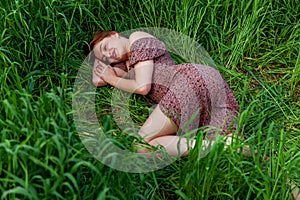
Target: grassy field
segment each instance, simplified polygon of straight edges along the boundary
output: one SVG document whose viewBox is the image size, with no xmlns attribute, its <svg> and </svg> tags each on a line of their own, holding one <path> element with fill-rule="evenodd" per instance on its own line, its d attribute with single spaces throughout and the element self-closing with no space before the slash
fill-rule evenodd
<svg viewBox="0 0 300 200">
<path fill-rule="evenodd" d="M 159 1 L 141 0 L 118 1 L 114 0 L 68 0 L 64 1 L 48 0 L 2 0 L 0 4 L 0 138 L 0 199 L 185 199 L 288 199 L 291 192 L 289 180 L 300 186 L 300 37 L 300 9 L 299 2 L 291 0 L 252 0 L 246 1 L 212 0 Z M 136 174 L 118 171 L 104 165 L 92 156 L 82 144 L 74 125 L 72 111 L 73 84 L 78 70 L 85 57 L 82 50 L 85 49 L 94 32 L 100 29 L 112 29 L 122 31 L 141 27 L 159 27 L 171 29 L 187 35 L 198 42 L 206 49 L 233 90 L 242 109 L 239 124 L 245 135 L 245 140 L 234 143 L 230 148 L 224 150 L 222 145 L 217 145 L 204 159 L 198 156 L 200 147 L 196 147 L 189 157 L 181 159 L 162 169 L 153 172 Z M 99 95 L 97 109 L 102 113 L 104 125 L 108 120 L 110 130 L 118 128 L 109 122 L 110 111 L 108 107 L 112 88 L 107 87 L 98 90 Z M 138 123 L 143 123 L 148 113 L 147 105 L 143 98 L 135 95 L 131 107 L 133 119 Z M 258 150 L 257 154 L 247 157 L 235 151 L 242 146 L 242 142 L 250 146 L 251 151 Z M 119 134 L 118 139 L 129 145 L 126 135 Z"/>
</svg>

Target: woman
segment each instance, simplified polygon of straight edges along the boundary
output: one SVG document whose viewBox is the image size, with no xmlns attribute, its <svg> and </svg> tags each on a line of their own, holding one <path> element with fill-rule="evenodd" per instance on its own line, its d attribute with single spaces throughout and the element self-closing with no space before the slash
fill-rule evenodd
<svg viewBox="0 0 300 200">
<path fill-rule="evenodd" d="M 183 132 L 183 137 L 186 133 L 201 127 L 208 127 L 206 138 L 213 140 L 216 134 L 227 135 L 234 131 L 236 127 L 235 121 L 239 111 L 239 106 L 230 88 L 217 70 L 209 66 L 199 65 L 188 63 L 176 65 L 166 49 L 165 44 L 146 32 L 134 32 L 127 38 L 114 31 L 101 31 L 96 34 L 90 43 L 90 46 L 96 58 L 94 63 L 93 78 L 93 84 L 98 87 L 108 84 L 119 89 L 129 92 L 144 95 L 150 99 L 154 103 L 158 104 L 140 129 L 138 134 L 142 137 L 145 142 L 153 146 L 162 145 L 168 154 L 176 156 L 179 155 L 187 155 L 189 148 L 193 148 L 195 144 L 195 140 L 189 140 L 189 138 L 181 137 L 179 132 Z M 138 153 L 146 153 L 149 151 L 145 148 L 139 148 Z"/>
</svg>

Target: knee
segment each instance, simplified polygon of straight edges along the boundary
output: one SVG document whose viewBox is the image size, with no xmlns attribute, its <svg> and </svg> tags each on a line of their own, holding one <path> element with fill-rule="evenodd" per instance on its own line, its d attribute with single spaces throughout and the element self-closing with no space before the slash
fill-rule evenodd
<svg viewBox="0 0 300 200">
<path fill-rule="evenodd" d="M 150 140 L 148 139 L 144 139 L 143 142 L 140 143 L 139 141 L 136 145 L 135 143 L 136 152 L 140 154 L 148 154 L 150 152 L 149 148 L 150 142 L 149 144 Z"/>
<path fill-rule="evenodd" d="M 146 148 L 142 147 L 143 148 L 138 148 L 137 151 L 137 153 L 142 154 L 148 154 L 149 152 L 150 151 Z"/>
</svg>

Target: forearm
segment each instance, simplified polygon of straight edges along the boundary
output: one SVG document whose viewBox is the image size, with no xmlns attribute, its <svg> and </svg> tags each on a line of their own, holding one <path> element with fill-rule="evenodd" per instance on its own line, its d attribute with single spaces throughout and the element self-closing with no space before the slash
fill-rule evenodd
<svg viewBox="0 0 300 200">
<path fill-rule="evenodd" d="M 151 87 L 152 80 L 153 66 L 153 62 L 154 61 L 150 60 L 149 61 L 145 61 L 137 63 L 135 66 L 134 70 L 135 74 L 135 78 L 133 79 L 128 79 L 122 78 L 117 75 L 115 70 L 110 66 L 108 64 L 108 66 L 103 64 L 102 67 L 105 67 L 105 70 L 102 72 L 101 68 L 97 67 L 95 71 L 95 73 L 107 83 L 111 85 L 116 88 L 132 93 L 135 93 L 145 95 L 150 91 Z"/>
<path fill-rule="evenodd" d="M 139 94 L 146 95 L 149 91 L 151 87 L 151 83 L 149 84 L 145 84 L 139 83 L 134 79 L 126 79 L 119 77 L 114 77 L 114 79 L 113 80 L 109 80 L 108 83 L 116 88 L 127 92 Z"/>
<path fill-rule="evenodd" d="M 107 82 L 98 75 L 97 75 L 94 70 L 92 77 L 93 75 L 92 79 L 93 85 L 97 86 L 95 87 L 100 87 L 108 85 L 107 84 Z M 128 76 L 127 72 L 124 71 L 124 70 L 117 68 L 112 69 L 114 70 L 115 74 L 119 77 L 127 78 L 127 74 Z"/>
<path fill-rule="evenodd" d="M 93 75 L 92 81 L 94 86 L 99 87 L 106 86 L 107 84 L 103 79 L 99 77 L 94 74 Z"/>
</svg>

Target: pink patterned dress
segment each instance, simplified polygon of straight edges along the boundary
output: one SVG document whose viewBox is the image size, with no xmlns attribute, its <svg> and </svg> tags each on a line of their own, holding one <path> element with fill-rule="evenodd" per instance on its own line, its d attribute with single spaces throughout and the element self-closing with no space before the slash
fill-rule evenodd
<svg viewBox="0 0 300 200">
<path fill-rule="evenodd" d="M 129 67 L 130 78 L 134 78 L 134 69 L 135 64 L 141 61 L 150 60 L 154 60 L 154 67 L 151 91 L 146 96 L 153 104 L 158 104 L 163 113 L 171 119 L 173 123 L 177 126 L 182 133 L 202 127 L 207 127 L 209 130 L 206 135 L 209 139 L 217 133 L 224 135 L 234 132 L 236 128 L 236 119 L 240 110 L 238 103 L 235 98 L 233 93 L 226 82 L 222 77 L 218 70 L 212 67 L 196 64 L 188 63 L 176 65 L 167 50 L 164 43 L 158 39 L 149 37 L 137 40 L 130 46 Z M 123 63 L 119 63 L 112 66 L 128 71 L 127 66 Z"/>
</svg>

